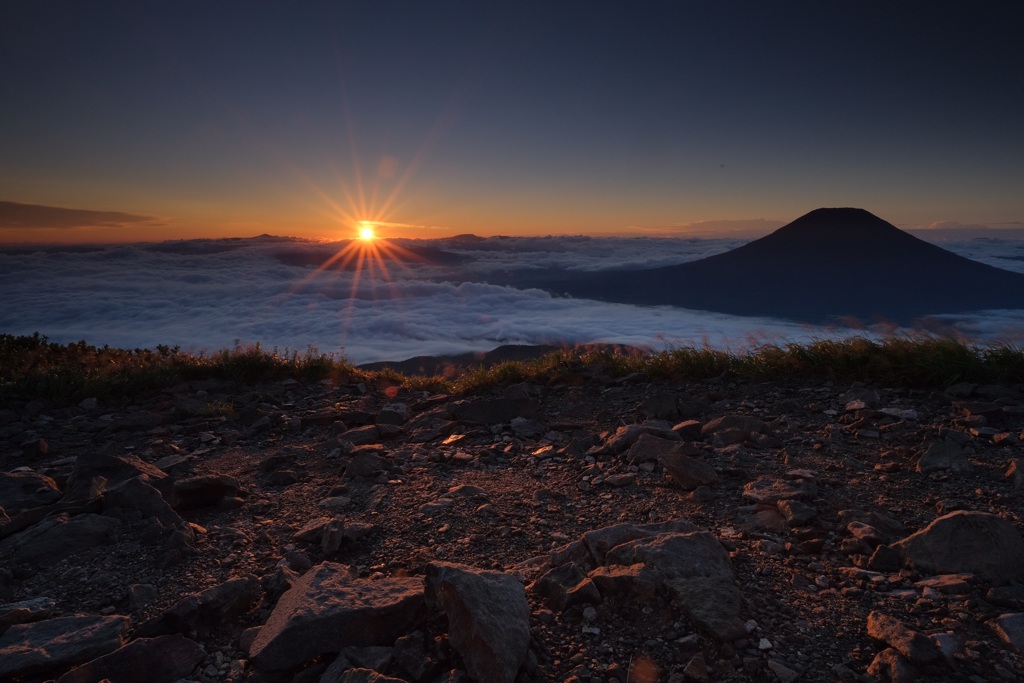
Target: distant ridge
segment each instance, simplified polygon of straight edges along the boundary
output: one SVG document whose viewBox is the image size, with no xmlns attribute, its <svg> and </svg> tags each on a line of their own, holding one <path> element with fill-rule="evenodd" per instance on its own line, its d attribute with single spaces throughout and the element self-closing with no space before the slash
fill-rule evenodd
<svg viewBox="0 0 1024 683">
<path fill-rule="evenodd" d="M 1024 276 L 967 259 L 910 235 L 867 211 L 859 208 L 823 208 L 814 210 L 770 234 L 731 251 L 689 263 L 646 270 L 604 272 L 561 282 L 546 283 L 545 289 L 578 297 L 641 305 L 667 305 L 741 315 L 774 317 L 813 323 L 827 323 L 850 317 L 866 322 L 891 322 L 906 324 L 930 315 L 990 309 L 1024 309 Z"/>
<path fill-rule="evenodd" d="M 307 248 L 284 248 L 276 250 L 272 255 L 276 260 L 287 265 L 299 266 L 326 267 L 333 270 L 355 270 L 361 266 L 361 258 L 335 258 L 344 248 L 334 244 L 316 249 Z M 417 263 L 435 265 L 452 265 L 464 262 L 466 257 L 432 246 L 422 246 L 404 245 L 399 249 L 379 248 L 364 257 L 369 259 L 401 263 Z"/>
<path fill-rule="evenodd" d="M 391 369 L 407 375 L 426 376 L 453 376 L 471 369 L 480 368 L 486 369 L 504 362 L 533 360 L 558 351 L 570 350 L 570 347 L 563 345 L 525 345 L 511 344 L 500 346 L 486 352 L 473 352 L 436 356 L 419 356 L 400 361 L 385 361 L 362 364 L 358 366 L 361 370 L 376 371 Z M 640 353 L 641 348 L 625 345 L 596 343 L 579 345 L 571 348 L 579 352 L 592 351 L 602 351 L 621 354 Z"/>
</svg>

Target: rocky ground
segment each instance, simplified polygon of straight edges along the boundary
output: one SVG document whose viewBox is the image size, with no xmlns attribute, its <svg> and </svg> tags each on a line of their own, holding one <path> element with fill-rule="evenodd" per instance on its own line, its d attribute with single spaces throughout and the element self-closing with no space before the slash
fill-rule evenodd
<svg viewBox="0 0 1024 683">
<path fill-rule="evenodd" d="M 606 376 L 600 367 L 581 367 L 568 381 L 552 386 L 514 385 L 471 397 L 428 395 L 394 387 L 335 382 L 241 385 L 211 381 L 183 385 L 128 406 L 88 400 L 67 409 L 33 403 L 0 412 L 0 681 L 120 681 L 562 681 L 640 683 L 659 681 L 1011 681 L 1024 679 L 1024 541 L 1022 537 L 1024 394 L 1021 387 L 957 385 L 940 392 L 794 382 L 754 383 L 725 379 L 679 384 Z"/>
</svg>

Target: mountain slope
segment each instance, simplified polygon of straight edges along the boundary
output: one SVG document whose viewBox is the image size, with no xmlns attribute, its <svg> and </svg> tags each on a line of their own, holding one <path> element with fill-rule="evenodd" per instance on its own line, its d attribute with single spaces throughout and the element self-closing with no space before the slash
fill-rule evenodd
<svg viewBox="0 0 1024 683">
<path fill-rule="evenodd" d="M 907 323 L 926 315 L 988 309 L 1024 309 L 1024 276 L 967 259 L 919 239 L 864 210 L 853 208 L 823 208 L 810 212 L 769 235 L 731 251 L 694 262 L 646 270 L 606 272 L 548 285 L 548 289 L 578 297 L 642 305 L 669 305 L 741 315 L 759 315 L 819 323 L 850 316 L 867 322 L 884 321 Z"/>
</svg>

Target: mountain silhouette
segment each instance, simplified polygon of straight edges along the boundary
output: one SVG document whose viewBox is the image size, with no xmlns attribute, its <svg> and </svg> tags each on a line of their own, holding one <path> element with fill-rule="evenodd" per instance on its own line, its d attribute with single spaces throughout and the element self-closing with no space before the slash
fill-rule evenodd
<svg viewBox="0 0 1024 683">
<path fill-rule="evenodd" d="M 576 297 L 641 305 L 665 305 L 751 316 L 765 316 L 824 324 L 851 317 L 864 322 L 891 322 L 906 324 L 929 315 L 991 309 L 1024 309 L 1024 276 L 965 258 L 910 235 L 865 210 L 854 208 L 823 208 L 812 211 L 768 235 L 729 252 L 683 264 L 644 270 L 610 271 L 547 284 L 546 289 Z"/>
</svg>

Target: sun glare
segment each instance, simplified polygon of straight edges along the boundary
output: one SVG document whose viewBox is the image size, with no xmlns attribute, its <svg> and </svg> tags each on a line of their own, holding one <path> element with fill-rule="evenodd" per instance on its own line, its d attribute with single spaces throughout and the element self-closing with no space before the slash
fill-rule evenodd
<svg viewBox="0 0 1024 683">
<path fill-rule="evenodd" d="M 359 236 L 361 240 L 369 242 L 375 239 L 375 233 L 373 228 L 369 226 L 365 225 L 359 229 Z"/>
</svg>

